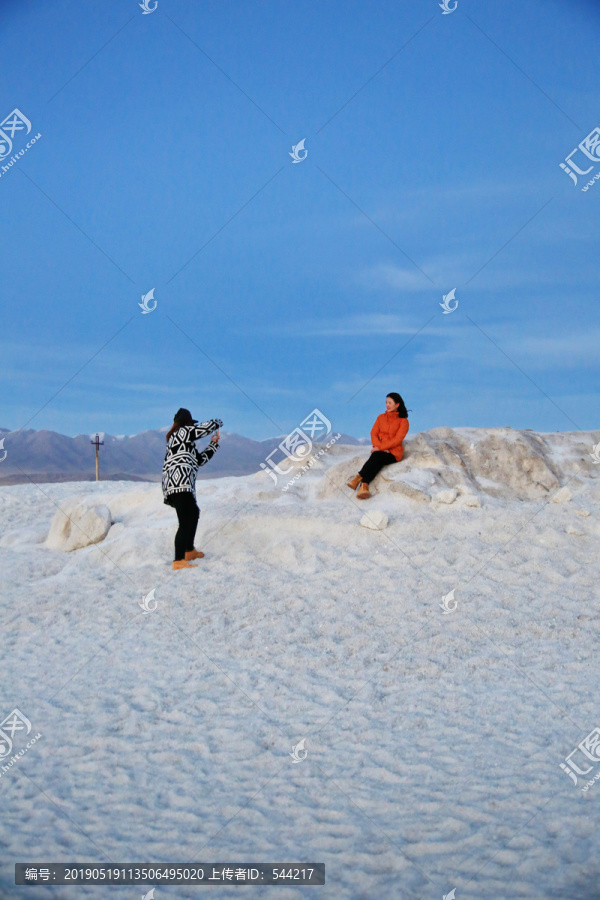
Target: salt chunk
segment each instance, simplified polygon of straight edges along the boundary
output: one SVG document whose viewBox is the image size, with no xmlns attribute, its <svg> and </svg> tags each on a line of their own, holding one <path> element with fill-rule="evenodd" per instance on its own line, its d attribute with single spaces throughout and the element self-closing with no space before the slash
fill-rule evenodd
<svg viewBox="0 0 600 900">
<path fill-rule="evenodd" d="M 566 503 L 572 499 L 572 494 L 568 487 L 564 486 L 565 487 L 560 488 L 552 498 L 552 502 L 559 504 Z"/>
<path fill-rule="evenodd" d="M 446 504 L 452 504 L 455 500 L 458 495 L 458 491 L 455 489 L 446 489 L 438 492 L 434 495 L 433 499 L 439 503 Z"/>
<path fill-rule="evenodd" d="M 361 519 L 360 525 L 373 530 L 382 530 L 386 528 L 388 524 L 388 517 L 384 512 L 376 510 L 365 514 Z"/>
</svg>

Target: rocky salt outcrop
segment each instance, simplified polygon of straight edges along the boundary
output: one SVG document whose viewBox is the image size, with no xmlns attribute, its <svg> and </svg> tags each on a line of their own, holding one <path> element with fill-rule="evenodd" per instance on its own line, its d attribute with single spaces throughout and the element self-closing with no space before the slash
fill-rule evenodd
<svg viewBox="0 0 600 900">
<path fill-rule="evenodd" d="M 600 466 L 595 465 L 591 453 L 593 446 L 600 441 L 600 431 L 548 433 L 514 430 L 508 427 L 486 429 L 438 427 L 405 439 L 403 461 L 384 468 L 369 486 L 372 495 L 391 492 L 418 503 L 467 507 L 478 507 L 483 496 L 524 501 L 556 496 L 556 503 L 567 503 L 572 493 L 565 484 L 568 480 L 572 486 L 600 476 Z M 368 457 L 370 447 L 366 447 L 360 454 L 329 469 L 320 492 L 321 497 L 331 497 L 355 475 Z"/>
</svg>

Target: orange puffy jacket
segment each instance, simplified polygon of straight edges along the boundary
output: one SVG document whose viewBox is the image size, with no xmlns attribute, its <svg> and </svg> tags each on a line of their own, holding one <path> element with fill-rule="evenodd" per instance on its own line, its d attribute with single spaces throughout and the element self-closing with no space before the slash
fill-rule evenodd
<svg viewBox="0 0 600 900">
<path fill-rule="evenodd" d="M 395 457 L 397 461 L 401 461 L 403 454 L 403 440 L 409 429 L 409 423 L 407 418 L 401 418 L 396 411 L 389 412 L 387 411 L 378 416 L 371 430 L 371 436 L 372 444 L 376 449 L 391 452 Z"/>
</svg>

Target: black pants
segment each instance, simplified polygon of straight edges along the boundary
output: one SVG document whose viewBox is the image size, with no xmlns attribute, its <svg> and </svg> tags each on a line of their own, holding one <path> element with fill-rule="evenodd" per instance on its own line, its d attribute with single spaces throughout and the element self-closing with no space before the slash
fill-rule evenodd
<svg viewBox="0 0 600 900">
<path fill-rule="evenodd" d="M 385 451 L 375 450 L 364 465 L 359 472 L 364 483 L 369 484 L 384 466 L 397 462 L 396 458 L 392 453 Z"/>
<path fill-rule="evenodd" d="M 186 552 L 194 549 L 194 540 L 200 513 L 194 493 L 189 491 L 172 494 L 168 497 L 168 505 L 172 506 L 177 512 L 179 527 L 175 537 L 175 561 L 183 560 Z"/>
</svg>

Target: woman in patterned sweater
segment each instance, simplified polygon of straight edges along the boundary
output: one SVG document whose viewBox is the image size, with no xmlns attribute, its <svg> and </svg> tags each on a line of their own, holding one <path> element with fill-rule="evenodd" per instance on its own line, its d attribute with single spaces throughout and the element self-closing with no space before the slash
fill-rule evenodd
<svg viewBox="0 0 600 900">
<path fill-rule="evenodd" d="M 164 503 L 173 507 L 177 511 L 179 527 L 175 537 L 175 557 L 172 566 L 173 570 L 195 567 L 190 561 L 204 556 L 203 552 L 194 549 L 194 540 L 200 512 L 196 502 L 195 491 L 195 481 L 198 467 L 207 463 L 218 449 L 219 434 L 218 430 L 223 424 L 222 420 L 214 419 L 200 423 L 192 418 L 189 410 L 181 408 L 175 415 L 173 425 L 166 436 L 167 448 L 163 467 L 162 486 Z M 201 453 L 195 448 L 195 441 L 204 436 L 216 432 L 211 439 L 210 444 Z"/>
</svg>

